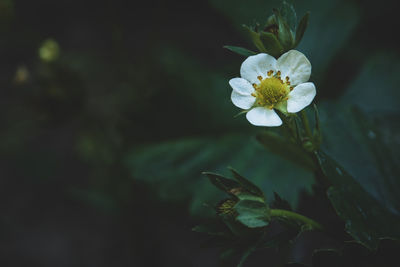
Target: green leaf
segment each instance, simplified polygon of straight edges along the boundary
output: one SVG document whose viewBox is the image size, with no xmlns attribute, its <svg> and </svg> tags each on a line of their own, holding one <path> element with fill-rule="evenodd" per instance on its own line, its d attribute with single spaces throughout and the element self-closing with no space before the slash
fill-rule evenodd
<svg viewBox="0 0 400 267">
<path fill-rule="evenodd" d="M 265 131 L 258 134 L 256 139 L 263 145 L 271 152 L 284 158 L 306 169 L 314 172 L 317 168 L 315 163 L 311 156 L 304 150 L 301 147 L 294 143 L 292 143 L 285 138 L 272 131 Z"/>
<path fill-rule="evenodd" d="M 245 25 L 243 25 L 243 26 L 248 34 L 253 43 L 260 52 L 266 53 L 267 51 L 263 44 L 263 43 L 260 38 L 260 34 L 254 31 L 249 27 Z"/>
<path fill-rule="evenodd" d="M 310 13 L 308 11 L 302 18 L 299 23 L 297 27 L 295 38 L 295 43 L 294 47 L 297 47 L 303 37 L 308 25 L 309 17 Z"/>
<path fill-rule="evenodd" d="M 361 134 L 360 140 L 365 143 L 372 155 L 374 164 L 379 171 L 386 186 L 386 198 L 393 204 L 397 211 L 400 211 L 400 197 L 399 193 L 400 187 L 400 180 L 397 178 L 400 177 L 400 155 L 397 153 L 400 148 L 400 143 L 396 141 L 396 128 L 400 128 L 400 122 L 389 121 L 389 125 L 383 125 L 379 126 L 378 122 L 374 123 L 358 108 L 354 107 L 352 110 L 356 124 Z M 388 132 L 387 126 L 391 127 L 393 132 Z M 397 130 L 398 134 L 400 131 Z"/>
<path fill-rule="evenodd" d="M 376 249 L 378 244 L 379 238 L 389 237 L 390 238 L 400 238 L 400 229 L 396 226 L 400 225 L 400 218 L 391 213 L 374 198 L 370 195 L 340 166 L 328 156 L 320 151 L 315 152 L 315 153 L 324 174 L 332 184 L 327 193 L 330 200 L 337 213 L 345 222 L 345 229 L 355 240 L 361 243 L 370 249 Z"/>
<path fill-rule="evenodd" d="M 230 167 L 230 171 L 233 173 L 234 177 L 240 184 L 244 188 L 255 195 L 261 197 L 263 200 L 264 198 L 264 194 L 260 188 L 247 179 L 240 175 L 237 171 Z"/>
<path fill-rule="evenodd" d="M 400 106 L 397 101 L 400 97 L 400 90 L 398 90 L 398 79 L 396 75 L 400 70 L 400 57 L 394 54 L 381 52 L 373 55 L 367 59 L 348 89 L 340 98 L 340 102 L 322 103 L 318 105 L 320 113 L 321 125 L 323 132 L 323 144 L 324 150 L 351 174 L 362 186 L 366 191 L 376 198 L 384 206 L 392 212 L 400 216 L 400 183 L 398 170 L 400 165 L 400 144 L 398 140 L 400 133 Z M 355 104 L 364 115 L 360 116 L 354 109 Z M 375 92 L 379 88 L 379 95 Z"/>
<path fill-rule="evenodd" d="M 248 57 L 249 56 L 254 55 L 257 53 L 255 52 L 254 52 L 245 48 L 234 46 L 225 46 L 223 47 L 231 51 L 240 55 Z"/>
<path fill-rule="evenodd" d="M 284 49 L 274 34 L 269 32 L 261 32 L 260 35 L 260 39 L 262 42 L 266 52 L 267 53 L 277 58 L 284 53 Z"/>
<path fill-rule="evenodd" d="M 241 200 L 234 207 L 238 214 L 237 218 L 235 219 L 250 228 L 254 228 L 268 226 L 270 217 L 269 214 L 269 210 L 268 206 L 264 203 L 258 201 L 248 200 Z"/>
</svg>

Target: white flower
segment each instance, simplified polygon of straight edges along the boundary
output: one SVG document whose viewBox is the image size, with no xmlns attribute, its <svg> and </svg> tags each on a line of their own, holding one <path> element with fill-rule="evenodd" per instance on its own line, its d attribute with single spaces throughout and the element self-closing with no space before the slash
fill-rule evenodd
<svg viewBox="0 0 400 267">
<path fill-rule="evenodd" d="M 242 64 L 240 71 L 241 78 L 233 78 L 228 82 L 233 89 L 231 99 L 234 105 L 247 111 L 246 117 L 251 124 L 258 126 L 280 126 L 283 122 L 274 110 L 277 109 L 284 113 L 294 113 L 298 112 L 310 104 L 316 95 L 316 90 L 315 86 L 312 82 L 308 82 L 311 72 L 311 65 L 308 59 L 301 52 L 294 50 L 290 50 L 277 59 L 267 54 L 263 53 L 248 57 Z"/>
</svg>

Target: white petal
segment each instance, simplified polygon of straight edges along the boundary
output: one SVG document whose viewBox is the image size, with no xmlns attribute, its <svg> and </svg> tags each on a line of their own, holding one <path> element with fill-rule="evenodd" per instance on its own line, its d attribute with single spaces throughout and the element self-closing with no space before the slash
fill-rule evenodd
<svg viewBox="0 0 400 267">
<path fill-rule="evenodd" d="M 290 79 L 291 86 L 294 86 L 308 81 L 310 77 L 311 73 L 311 64 L 304 54 L 296 50 L 291 50 L 281 56 L 277 61 L 276 68 L 281 71 L 281 76 L 284 80 L 287 75 Z"/>
<path fill-rule="evenodd" d="M 237 93 L 235 90 L 233 90 L 231 95 L 231 99 L 234 105 L 238 107 L 243 109 L 247 109 L 251 108 L 256 100 L 256 98 L 250 95 L 245 95 Z"/>
<path fill-rule="evenodd" d="M 308 82 L 306 83 L 302 83 L 297 86 L 289 93 L 287 103 L 287 108 L 288 112 L 293 113 L 295 113 L 301 110 L 310 104 L 314 98 L 316 94 L 316 90 L 315 86 L 312 82 Z"/>
<path fill-rule="evenodd" d="M 258 126 L 279 126 L 283 123 L 279 117 L 273 109 L 270 109 L 262 107 L 256 107 L 247 112 L 246 117 L 251 124 Z"/>
<path fill-rule="evenodd" d="M 229 81 L 230 86 L 234 89 L 233 90 L 240 94 L 245 95 L 249 95 L 254 92 L 254 89 L 252 85 L 246 80 L 242 78 L 234 78 Z"/>
<path fill-rule="evenodd" d="M 252 84 L 255 83 L 260 83 L 256 76 L 262 76 L 264 79 L 267 75 L 268 70 L 275 70 L 276 60 L 275 58 L 269 55 L 264 53 L 261 53 L 256 55 L 248 57 L 243 63 L 242 63 L 240 71 L 241 77 L 247 80 Z"/>
</svg>

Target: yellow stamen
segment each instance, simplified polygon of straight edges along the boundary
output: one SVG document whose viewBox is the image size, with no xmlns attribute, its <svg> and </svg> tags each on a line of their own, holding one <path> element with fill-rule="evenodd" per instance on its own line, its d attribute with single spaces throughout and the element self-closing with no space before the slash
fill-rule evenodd
<svg viewBox="0 0 400 267">
<path fill-rule="evenodd" d="M 285 83 L 278 77 L 271 77 L 269 78 L 262 79 L 260 84 L 256 85 L 255 90 L 252 95 L 256 97 L 258 101 L 256 101 L 259 106 L 263 106 L 270 109 L 274 109 L 275 105 L 283 101 L 287 100 L 287 96 L 290 91 L 289 86 Z"/>
</svg>

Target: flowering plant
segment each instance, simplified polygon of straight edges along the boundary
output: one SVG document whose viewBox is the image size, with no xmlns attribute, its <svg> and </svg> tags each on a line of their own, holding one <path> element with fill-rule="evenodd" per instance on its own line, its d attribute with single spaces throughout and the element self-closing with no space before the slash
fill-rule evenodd
<svg viewBox="0 0 400 267">
<path fill-rule="evenodd" d="M 365 254 L 371 255 L 385 242 L 391 242 L 384 239 L 389 237 L 396 240 L 400 238 L 400 229 L 389 229 L 384 227 L 387 223 L 400 225 L 399 217 L 385 209 L 341 166 L 331 158 L 321 149 L 322 137 L 321 125 L 317 105 L 313 104 L 314 118 L 314 128 L 310 122 L 309 113 L 305 110 L 313 101 L 316 95 L 316 87 L 313 82 L 309 82 L 311 74 L 311 63 L 303 53 L 294 49 L 300 42 L 307 27 L 309 14 L 305 15 L 297 26 L 294 7 L 284 1 L 281 9 L 274 9 L 274 13 L 261 31 L 259 25 L 246 28 L 253 43 L 260 52 L 254 52 L 245 48 L 230 46 L 226 46 L 229 50 L 246 57 L 240 68 L 240 77 L 230 79 L 228 84 L 232 87 L 231 102 L 245 114 L 251 125 L 268 127 L 257 135 L 257 140 L 271 152 L 278 154 L 312 171 L 315 175 L 314 195 L 319 197 L 314 204 L 318 206 L 322 204 L 322 210 L 310 217 L 301 214 L 292 209 L 291 205 L 275 192 L 273 201 L 269 204 L 262 189 L 231 168 L 233 179 L 219 174 L 208 172 L 204 173 L 215 186 L 227 194 L 228 198 L 222 200 L 216 207 L 217 214 L 227 227 L 216 233 L 204 226 L 195 227 L 195 230 L 224 238 L 227 243 L 224 255 L 239 256 L 238 266 L 242 265 L 250 254 L 257 250 L 273 247 L 281 248 L 285 244 L 294 242 L 305 231 L 315 231 L 329 234 L 336 231 L 338 224 L 345 222 L 345 231 L 359 246 L 371 250 Z M 328 266 L 330 259 L 324 252 L 315 251 L 312 267 Z M 334 257 L 340 264 L 336 266 L 347 266 L 349 259 L 341 255 L 348 253 L 348 247 L 342 246 Z M 277 128 L 273 132 L 269 127 Z M 331 218 L 327 220 L 324 216 Z"/>
</svg>

